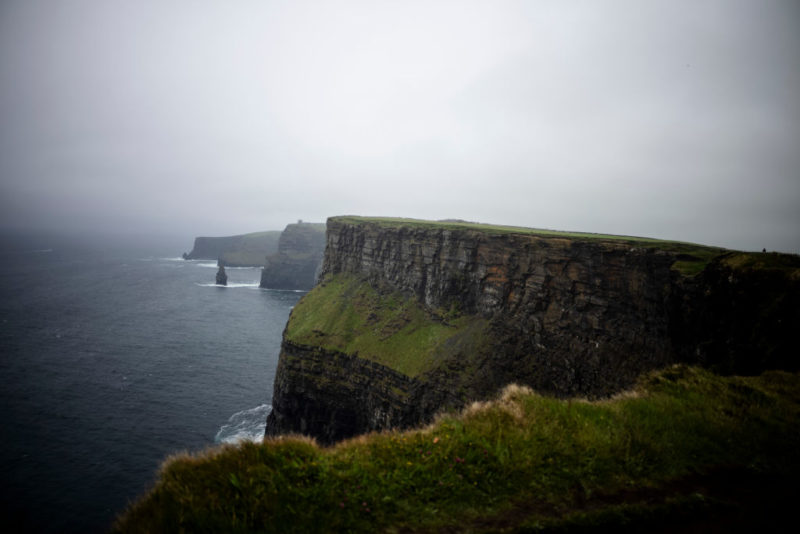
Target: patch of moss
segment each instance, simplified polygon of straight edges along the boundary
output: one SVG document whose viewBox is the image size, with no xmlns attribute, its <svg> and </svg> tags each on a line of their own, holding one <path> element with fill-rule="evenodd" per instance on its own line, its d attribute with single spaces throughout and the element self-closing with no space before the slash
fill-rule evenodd
<svg viewBox="0 0 800 534">
<path fill-rule="evenodd" d="M 387 366 L 410 377 L 414 377 L 434 368 L 445 348 L 460 340 L 465 340 L 475 347 L 483 346 L 481 339 L 488 326 L 488 322 L 475 316 L 448 314 L 447 320 L 428 311 L 414 299 L 397 292 L 379 292 L 368 283 L 352 275 L 333 275 L 322 281 L 295 306 L 287 324 L 286 339 L 291 342 L 311 345 L 355 355 Z"/>
<path fill-rule="evenodd" d="M 509 386 L 496 401 L 474 404 L 460 414 L 443 416 L 426 429 L 371 434 L 322 449 L 305 438 L 286 438 L 213 450 L 197 455 L 181 455 L 166 462 L 153 489 L 122 516 L 114 528 L 119 532 L 214 531 L 239 532 L 466 532 L 617 531 L 628 527 L 641 532 L 663 528 L 667 519 L 713 527 L 715 521 L 730 517 L 757 525 L 766 517 L 755 503 L 779 503 L 791 517 L 795 480 L 800 471 L 800 375 L 773 371 L 758 377 L 720 377 L 702 369 L 679 366 L 645 376 L 634 390 L 605 401 L 560 400 L 541 396 L 523 387 Z"/>
</svg>

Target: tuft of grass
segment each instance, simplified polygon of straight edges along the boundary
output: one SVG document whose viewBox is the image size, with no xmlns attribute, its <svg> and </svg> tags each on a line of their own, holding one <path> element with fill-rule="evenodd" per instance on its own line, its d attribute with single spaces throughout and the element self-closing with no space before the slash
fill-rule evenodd
<svg viewBox="0 0 800 534">
<path fill-rule="evenodd" d="M 467 343 L 472 347 L 481 347 L 489 322 L 479 317 L 448 312 L 445 319 L 428 311 L 415 300 L 397 292 L 382 293 L 354 275 L 332 275 L 322 281 L 295 306 L 288 322 L 285 337 L 292 343 L 312 345 L 351 354 L 380 363 L 409 376 L 414 377 L 433 368 L 439 360 L 438 356 L 446 344 Z"/>
<path fill-rule="evenodd" d="M 561 400 L 541 396 L 524 387 L 507 387 L 495 401 L 474 404 L 459 414 L 444 414 L 426 428 L 406 432 L 390 431 L 366 435 L 323 449 L 308 439 L 291 437 L 219 448 L 199 454 L 177 456 L 165 462 L 154 488 L 124 513 L 114 527 L 117 532 L 215 531 L 238 532 L 391 532 L 578 531 L 636 526 L 638 530 L 664 526 L 662 521 L 706 521 L 732 509 L 745 514 L 754 502 L 773 497 L 791 501 L 795 478 L 800 472 L 800 375 L 773 371 L 757 377 L 721 377 L 699 368 L 677 366 L 644 376 L 634 392 L 601 401 Z"/>
</svg>

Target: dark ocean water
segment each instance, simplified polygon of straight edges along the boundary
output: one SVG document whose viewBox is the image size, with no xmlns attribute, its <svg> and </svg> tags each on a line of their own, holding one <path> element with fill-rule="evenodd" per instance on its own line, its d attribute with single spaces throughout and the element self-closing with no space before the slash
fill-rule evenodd
<svg viewBox="0 0 800 534">
<path fill-rule="evenodd" d="M 0 251 L 0 373 L 2 506 L 1 531 L 104 532 L 115 516 L 152 483 L 159 464 L 169 454 L 184 450 L 199 450 L 217 443 L 245 437 L 260 438 L 268 412 L 281 335 L 290 311 L 303 293 L 258 289 L 259 269 L 228 269 L 229 287 L 214 287 L 215 264 L 211 261 L 185 261 L 177 258 L 181 249 L 141 245 L 108 247 L 44 241 L 6 242 Z"/>
</svg>

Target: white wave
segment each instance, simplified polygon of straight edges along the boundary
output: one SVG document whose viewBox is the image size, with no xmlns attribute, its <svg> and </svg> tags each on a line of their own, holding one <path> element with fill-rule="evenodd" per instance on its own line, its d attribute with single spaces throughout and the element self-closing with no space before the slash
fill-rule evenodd
<svg viewBox="0 0 800 534">
<path fill-rule="evenodd" d="M 163 262 L 176 263 L 186 261 L 180 257 L 146 257 L 144 258 L 137 258 L 137 261 L 146 262 Z"/>
<path fill-rule="evenodd" d="M 308 293 L 308 290 L 292 289 L 279 289 L 263 288 L 259 288 L 264 291 L 279 292 L 283 292 L 304 293 Z"/>
<path fill-rule="evenodd" d="M 211 287 L 234 288 L 258 288 L 259 286 L 258 282 L 252 283 L 248 283 L 230 282 L 226 285 L 219 285 L 215 283 L 196 283 L 197 286 L 204 287 Z"/>
<path fill-rule="evenodd" d="M 256 267 L 248 266 L 250 267 L 229 266 L 225 266 L 226 271 L 233 270 L 261 270 L 261 267 Z M 218 263 L 213 263 L 205 262 L 199 263 L 191 262 L 195 265 L 201 267 L 205 267 L 209 268 L 211 267 L 215 268 L 215 269 L 219 267 Z"/>
<path fill-rule="evenodd" d="M 221 427 L 215 436 L 215 443 L 236 443 L 244 441 L 260 442 L 263 438 L 266 425 L 266 420 L 272 408 L 270 404 L 263 404 L 256 407 L 238 412 L 232 415 L 228 420 L 228 422 Z"/>
</svg>

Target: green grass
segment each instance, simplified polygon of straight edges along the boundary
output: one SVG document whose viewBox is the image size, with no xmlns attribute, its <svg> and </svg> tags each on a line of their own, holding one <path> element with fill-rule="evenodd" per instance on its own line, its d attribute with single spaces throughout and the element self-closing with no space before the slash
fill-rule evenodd
<svg viewBox="0 0 800 534">
<path fill-rule="evenodd" d="M 476 231 L 492 234 L 509 234 L 530 235 L 548 238 L 556 238 L 614 242 L 629 244 L 634 247 L 651 248 L 673 253 L 678 257 L 672 268 L 686 276 L 692 276 L 702 271 L 711 259 L 725 252 L 723 248 L 709 246 L 677 241 L 673 241 L 642 237 L 580 232 L 562 231 L 455 221 L 431 221 L 401 218 L 379 217 L 339 216 L 331 220 L 349 224 L 373 224 L 387 228 L 434 228 L 450 230 L 465 230 Z"/>
<path fill-rule="evenodd" d="M 428 311 L 415 300 L 397 292 L 380 293 L 367 282 L 351 275 L 334 275 L 323 280 L 295 306 L 288 322 L 285 337 L 288 341 L 299 344 L 310 345 L 352 354 L 387 366 L 412 378 L 433 368 L 447 345 L 468 343 L 473 354 L 485 345 L 484 335 L 489 323 L 479 317 L 467 315 L 461 316 L 450 310 L 437 315 Z"/>
<path fill-rule="evenodd" d="M 700 369 L 680 366 L 644 376 L 636 390 L 611 400 L 593 402 L 547 398 L 520 387 L 508 387 L 498 400 L 471 406 L 462 413 L 443 416 L 428 428 L 403 432 L 391 431 L 358 438 L 325 449 L 304 438 L 285 438 L 173 457 L 164 464 L 155 486 L 120 518 L 115 529 L 121 532 L 401 532 L 567 531 L 636 525 L 662 527 L 664 518 L 692 520 L 731 510 L 745 513 L 752 505 L 751 494 L 792 500 L 794 482 L 800 468 L 800 378 L 795 374 L 773 371 L 758 377 L 721 377 Z M 775 481 L 791 481 L 791 485 L 773 485 Z"/>
</svg>

